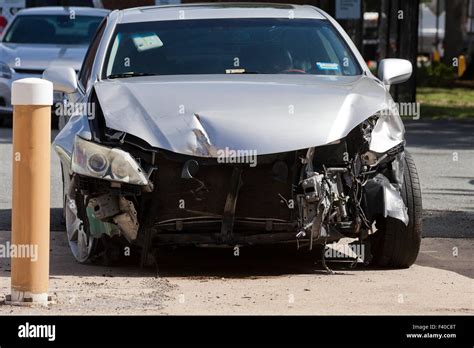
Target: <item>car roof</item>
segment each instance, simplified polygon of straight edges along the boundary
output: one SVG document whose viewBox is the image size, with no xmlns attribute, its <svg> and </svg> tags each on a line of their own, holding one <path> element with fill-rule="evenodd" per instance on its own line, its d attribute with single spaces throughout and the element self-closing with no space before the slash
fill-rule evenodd
<svg viewBox="0 0 474 348">
<path fill-rule="evenodd" d="M 111 11 L 104 9 L 88 7 L 49 6 L 44 7 L 40 7 L 26 8 L 19 11 L 17 15 L 51 15 L 70 14 L 73 10 L 75 15 L 94 16 L 102 16 L 104 17 Z"/>
<path fill-rule="evenodd" d="M 128 23 L 167 20 L 190 19 L 240 18 L 294 18 L 323 19 L 327 18 L 314 6 L 302 5 L 262 3 L 236 3 L 205 3 L 174 5 L 141 7 L 128 9 L 119 11 L 119 16 L 118 23 Z"/>
</svg>

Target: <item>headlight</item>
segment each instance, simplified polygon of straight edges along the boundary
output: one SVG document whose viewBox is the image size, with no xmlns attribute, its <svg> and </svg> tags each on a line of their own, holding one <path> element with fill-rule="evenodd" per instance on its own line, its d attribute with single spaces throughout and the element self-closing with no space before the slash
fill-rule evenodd
<svg viewBox="0 0 474 348">
<path fill-rule="evenodd" d="M 9 65 L 3 62 L 0 62 L 0 78 L 11 79 L 14 71 L 9 66 Z"/>
<path fill-rule="evenodd" d="M 88 159 L 87 163 L 88 167 L 92 172 L 96 173 L 105 174 L 109 166 L 108 160 L 107 159 L 103 154 L 97 153 L 96 154 L 92 154 Z"/>
<path fill-rule="evenodd" d="M 72 171 L 82 175 L 99 178 L 105 180 L 121 182 L 137 185 L 148 185 L 148 180 L 140 167 L 130 154 L 122 150 L 115 148 L 110 148 L 93 143 L 76 136 L 72 160 Z"/>
</svg>

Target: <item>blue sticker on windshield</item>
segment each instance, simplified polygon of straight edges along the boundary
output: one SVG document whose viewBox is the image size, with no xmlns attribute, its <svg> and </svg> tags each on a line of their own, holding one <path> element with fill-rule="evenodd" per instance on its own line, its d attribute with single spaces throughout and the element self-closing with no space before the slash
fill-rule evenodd
<svg viewBox="0 0 474 348">
<path fill-rule="evenodd" d="M 318 69 L 323 70 L 339 70 L 339 64 L 335 63 L 319 62 L 316 63 Z"/>
</svg>

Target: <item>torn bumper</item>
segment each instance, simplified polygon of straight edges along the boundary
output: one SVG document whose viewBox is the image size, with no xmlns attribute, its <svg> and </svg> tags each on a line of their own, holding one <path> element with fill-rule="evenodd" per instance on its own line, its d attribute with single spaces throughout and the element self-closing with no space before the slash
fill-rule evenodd
<svg viewBox="0 0 474 348">
<path fill-rule="evenodd" d="M 377 174 L 375 177 L 367 181 L 365 185 L 364 195 L 365 211 L 369 221 L 374 221 L 377 216 L 390 217 L 400 220 L 406 225 L 408 225 L 409 220 L 406 206 L 401 195 L 399 190 L 382 174 Z"/>
</svg>

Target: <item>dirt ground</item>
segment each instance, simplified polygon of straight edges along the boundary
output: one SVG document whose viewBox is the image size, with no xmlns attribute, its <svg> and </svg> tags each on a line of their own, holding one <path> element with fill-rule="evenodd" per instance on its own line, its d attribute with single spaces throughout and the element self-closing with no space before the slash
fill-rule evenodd
<svg viewBox="0 0 474 348">
<path fill-rule="evenodd" d="M 420 255 L 415 265 L 406 270 L 384 270 L 371 268 L 360 265 L 353 269 L 347 261 L 328 264 L 336 273 L 328 276 L 320 264 L 303 257 L 295 257 L 294 252 L 273 247 L 261 248 L 241 248 L 237 258 L 232 249 L 205 249 L 197 248 L 179 249 L 163 257 L 158 269 L 151 267 L 142 269 L 137 266 L 108 267 L 92 265 L 80 265 L 73 260 L 64 233 L 52 231 L 51 244 L 51 263 L 50 292 L 56 303 L 46 307 L 29 308 L 0 305 L 0 314 L 136 314 L 140 315 L 155 314 L 291 314 L 474 314 L 474 284 L 473 279 L 474 239 L 423 238 Z M 10 267 L 8 259 L 0 259 L 0 299 L 10 291 Z M 0 232 L 0 242 L 5 243 L 11 232 Z"/>
</svg>

